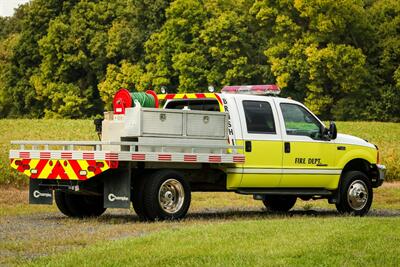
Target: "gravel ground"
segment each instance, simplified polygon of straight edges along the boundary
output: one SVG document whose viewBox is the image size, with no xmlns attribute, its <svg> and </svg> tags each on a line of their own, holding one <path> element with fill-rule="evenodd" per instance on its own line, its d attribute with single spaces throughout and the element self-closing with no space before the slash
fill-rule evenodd
<svg viewBox="0 0 400 267">
<path fill-rule="evenodd" d="M 117 209 L 111 209 L 99 218 L 81 219 L 70 219 L 58 212 L 55 206 L 27 206 L 27 190 L 0 189 L 0 265 L 17 265 L 40 257 L 85 247 L 102 241 L 141 236 L 165 229 L 175 228 L 179 229 L 185 226 L 204 224 L 215 224 L 238 220 L 263 219 L 268 220 L 292 217 L 336 217 L 340 216 L 332 206 L 325 203 L 303 202 L 299 201 L 294 210 L 286 214 L 277 214 L 266 212 L 261 203 L 253 200 L 249 197 L 228 193 L 199 193 L 194 196 L 191 209 L 184 220 L 177 222 L 164 222 L 144 223 L 139 221 L 133 210 Z M 400 217 L 399 199 L 400 183 L 386 185 L 377 193 L 376 204 L 367 216 L 376 217 Z"/>
</svg>

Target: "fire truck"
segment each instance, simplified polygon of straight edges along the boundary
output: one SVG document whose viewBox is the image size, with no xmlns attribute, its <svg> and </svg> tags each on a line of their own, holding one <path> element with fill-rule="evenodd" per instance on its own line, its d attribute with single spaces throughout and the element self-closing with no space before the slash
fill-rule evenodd
<svg viewBox="0 0 400 267">
<path fill-rule="evenodd" d="M 379 187 L 384 182 L 385 166 L 380 164 L 378 147 L 367 141 L 353 136 L 337 133 L 335 122 L 331 122 L 328 127 L 304 105 L 291 99 L 278 97 L 280 90 L 276 85 L 254 85 L 250 86 L 225 86 L 220 93 L 157 94 L 152 91 L 133 93 L 121 88 L 115 95 L 113 101 L 113 111 L 104 113 L 104 119 L 95 121 L 100 141 L 12 141 L 12 149 L 9 154 L 11 166 L 29 177 L 29 203 L 34 204 L 52 204 L 54 199 L 59 210 L 64 214 L 71 217 L 101 216 L 107 208 L 130 208 L 131 203 L 138 216 L 143 220 L 179 219 L 185 217 L 190 205 L 192 192 L 231 192 L 253 196 L 254 200 L 261 200 L 268 211 L 287 212 L 295 205 L 296 200 L 327 199 L 329 203 L 334 204 L 339 212 L 362 216 L 369 211 L 373 198 L 373 188 Z"/>
</svg>

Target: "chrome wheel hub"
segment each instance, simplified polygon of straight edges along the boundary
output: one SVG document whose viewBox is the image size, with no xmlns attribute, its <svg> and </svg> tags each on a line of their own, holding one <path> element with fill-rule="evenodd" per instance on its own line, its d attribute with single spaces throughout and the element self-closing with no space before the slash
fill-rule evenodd
<svg viewBox="0 0 400 267">
<path fill-rule="evenodd" d="M 348 189 L 347 196 L 348 203 L 352 209 L 356 210 L 360 210 L 364 208 L 367 203 L 369 197 L 368 194 L 368 190 L 366 185 L 363 181 L 359 180 L 357 180 L 352 182 Z"/>
<path fill-rule="evenodd" d="M 171 214 L 175 213 L 180 210 L 183 204 L 185 195 L 183 186 L 178 180 L 174 179 L 167 179 L 160 187 L 158 197 L 160 207 L 164 211 Z"/>
</svg>

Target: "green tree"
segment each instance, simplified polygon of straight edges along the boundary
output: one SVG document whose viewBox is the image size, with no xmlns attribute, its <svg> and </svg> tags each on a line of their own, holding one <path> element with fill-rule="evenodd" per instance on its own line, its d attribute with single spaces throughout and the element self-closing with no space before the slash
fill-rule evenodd
<svg viewBox="0 0 400 267">
<path fill-rule="evenodd" d="M 367 46 L 372 38 L 372 31 L 367 19 L 363 1 L 342 0 L 338 1 L 334 0 L 304 0 L 288 1 L 283 0 L 279 1 L 257 1 L 253 6 L 251 11 L 263 27 L 265 34 L 269 37 L 268 46 L 265 53 L 271 65 L 272 72 L 276 76 L 277 82 L 284 90 L 285 94 L 294 96 L 298 100 L 305 100 L 312 110 L 326 118 L 331 116 L 338 100 L 351 96 L 363 86 L 367 84 L 367 79 L 369 71 L 366 61 Z"/>
</svg>

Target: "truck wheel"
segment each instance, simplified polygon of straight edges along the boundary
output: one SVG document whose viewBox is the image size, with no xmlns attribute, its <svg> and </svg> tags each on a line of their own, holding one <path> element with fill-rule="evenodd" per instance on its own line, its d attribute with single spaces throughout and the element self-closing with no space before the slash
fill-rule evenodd
<svg viewBox="0 0 400 267">
<path fill-rule="evenodd" d="M 69 217 L 72 217 L 73 215 L 71 211 L 69 209 L 66 202 L 65 196 L 65 192 L 56 190 L 55 193 L 55 201 L 58 208 L 63 214 Z"/>
<path fill-rule="evenodd" d="M 145 214 L 148 220 L 170 220 L 183 218 L 189 209 L 191 198 L 190 186 L 184 179 L 182 175 L 178 172 L 170 170 L 161 170 L 155 172 L 150 176 L 145 184 L 143 202 Z"/>
<path fill-rule="evenodd" d="M 295 204 L 297 199 L 297 197 L 293 196 L 270 195 L 265 197 L 265 200 L 263 200 L 263 204 L 264 204 L 268 211 L 279 212 L 286 212 L 290 210 Z"/>
<path fill-rule="evenodd" d="M 364 173 L 357 171 L 351 171 L 344 174 L 340 189 L 340 202 L 336 204 L 336 208 L 340 213 L 349 214 L 360 216 L 365 215 L 369 210 L 371 206 L 373 197 L 373 192 L 371 182 Z"/>
<path fill-rule="evenodd" d="M 106 209 L 103 206 L 103 196 L 91 196 L 85 195 L 73 194 L 66 192 L 59 192 L 58 198 L 56 194 L 56 202 L 59 209 L 62 213 L 70 217 L 76 217 L 80 218 L 87 217 L 97 217 L 104 213 Z"/>
<path fill-rule="evenodd" d="M 145 221 L 147 216 L 146 216 L 144 208 L 143 198 L 143 194 L 144 190 L 145 180 L 143 176 L 141 176 L 136 178 L 133 183 L 133 186 L 131 199 L 133 207 L 135 212 L 138 216 L 141 221 Z"/>
</svg>

